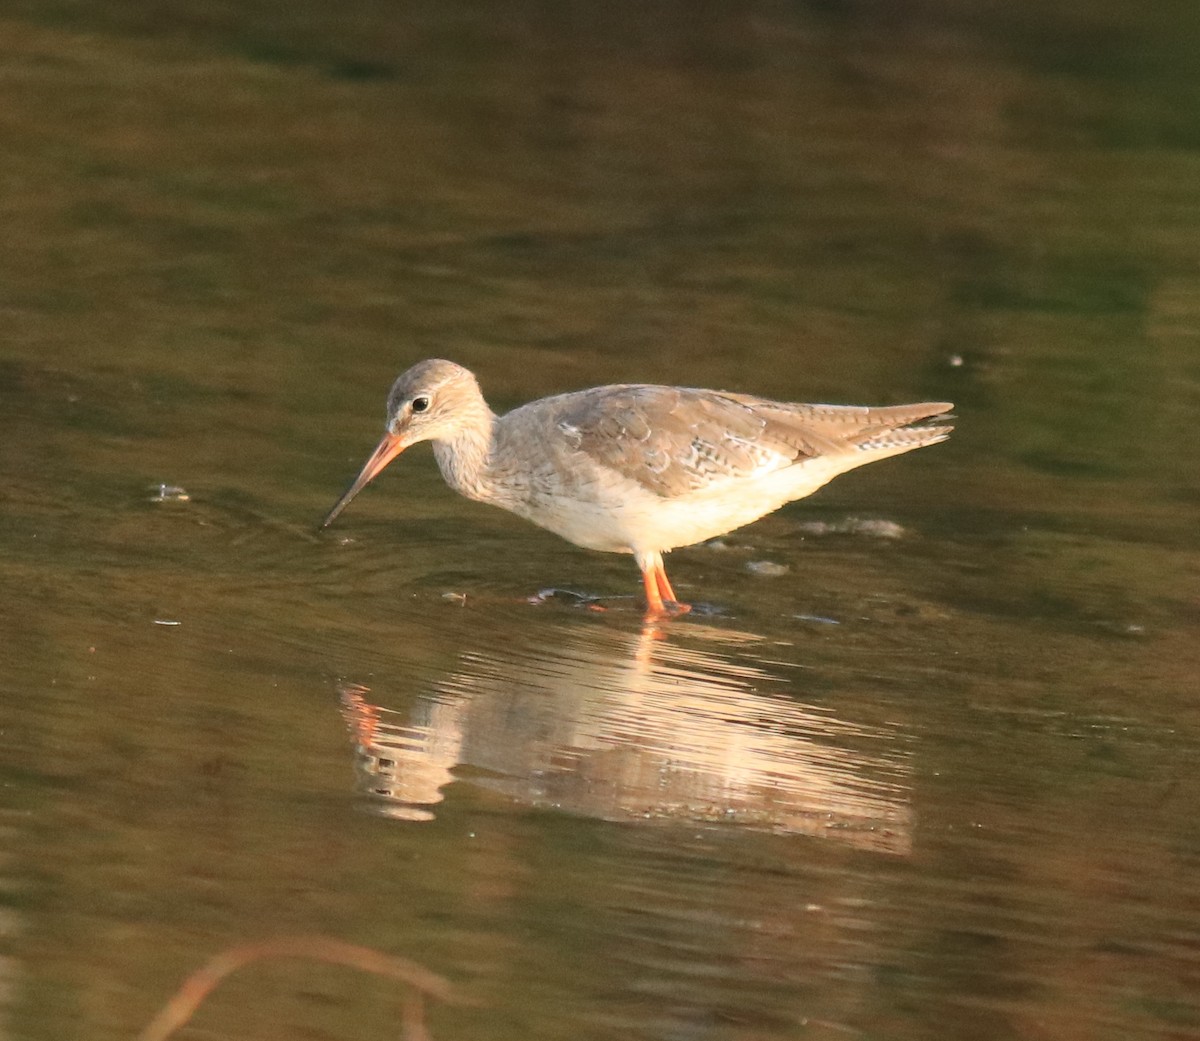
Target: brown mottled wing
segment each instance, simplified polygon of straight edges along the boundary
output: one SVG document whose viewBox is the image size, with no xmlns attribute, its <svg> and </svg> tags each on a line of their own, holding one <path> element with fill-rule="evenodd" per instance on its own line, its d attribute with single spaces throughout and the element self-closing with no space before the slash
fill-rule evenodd
<svg viewBox="0 0 1200 1041">
<path fill-rule="evenodd" d="M 668 498 L 778 470 L 820 456 L 834 456 L 866 450 L 889 454 L 899 445 L 915 447 L 944 438 L 947 427 L 901 429 L 910 423 L 945 411 L 952 406 L 942 403 L 876 408 L 780 403 L 739 394 L 658 386 L 634 385 L 606 387 L 563 397 L 556 425 L 571 449 L 586 453 L 595 463 Z"/>
</svg>

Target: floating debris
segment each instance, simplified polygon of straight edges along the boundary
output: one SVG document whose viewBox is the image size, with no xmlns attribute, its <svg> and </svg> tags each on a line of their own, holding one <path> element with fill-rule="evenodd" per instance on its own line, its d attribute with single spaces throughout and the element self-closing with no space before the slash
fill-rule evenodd
<svg viewBox="0 0 1200 1041">
<path fill-rule="evenodd" d="M 1135 639 L 1144 638 L 1147 634 L 1146 626 L 1136 623 L 1124 623 L 1113 620 L 1096 623 L 1101 630 L 1116 636 Z"/>
<path fill-rule="evenodd" d="M 841 625 L 839 620 L 829 617 L 811 614 L 796 614 L 792 616 L 795 620 L 823 625 Z"/>
<path fill-rule="evenodd" d="M 158 503 L 169 502 L 190 502 L 190 494 L 182 487 L 164 483 L 151 487 L 153 493 L 150 497 L 150 501 Z"/>
</svg>

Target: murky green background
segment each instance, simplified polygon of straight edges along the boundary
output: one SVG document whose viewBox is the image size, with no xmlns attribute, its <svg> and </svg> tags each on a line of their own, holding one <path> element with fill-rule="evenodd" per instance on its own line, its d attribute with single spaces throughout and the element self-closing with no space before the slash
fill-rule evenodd
<svg viewBox="0 0 1200 1041">
<path fill-rule="evenodd" d="M 1177 1039 L 1200 1033 L 1200 451 L 1200 8 L 1186 3 L 611 3 L 71 3 L 0 3 L 0 809 L 0 1035 L 16 1039 L 132 1038 L 187 972 L 225 946 L 290 933 L 322 934 L 417 959 L 480 1004 L 429 1010 L 434 1039 Z M 313 529 L 378 438 L 389 380 L 427 355 L 471 365 L 496 408 L 593 383 L 654 380 L 851 404 L 953 399 L 960 424 L 950 443 L 858 471 L 714 547 L 679 551 L 669 561 L 677 590 L 702 608 L 658 633 L 642 630 L 630 560 L 587 552 L 445 490 L 428 451 L 407 454 L 323 537 Z M 282 960 L 247 969 L 217 992 L 188 1029 L 192 1038 L 396 1038 L 397 987 L 335 967 Z M 609 611 L 525 600 L 546 586 L 605 596 Z M 162 483 L 186 489 L 188 501 L 156 501 Z"/>
</svg>

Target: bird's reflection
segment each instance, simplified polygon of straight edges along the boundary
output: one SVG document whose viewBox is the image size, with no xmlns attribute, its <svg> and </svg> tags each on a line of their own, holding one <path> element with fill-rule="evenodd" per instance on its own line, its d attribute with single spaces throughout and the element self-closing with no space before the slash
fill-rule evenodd
<svg viewBox="0 0 1200 1041">
<path fill-rule="evenodd" d="M 387 815 L 414 820 L 431 819 L 447 785 L 456 780 L 475 783 L 524 803 L 608 819 L 718 821 L 834 838 L 857 846 L 900 854 L 909 851 L 908 758 L 895 725 L 859 723 L 798 700 L 785 665 L 768 664 L 763 656 L 770 648 L 757 636 L 690 625 L 667 640 L 651 626 L 636 635 L 589 624 L 566 628 L 558 645 L 523 648 L 497 645 L 461 653 L 454 671 L 420 691 L 398 691 L 395 701 L 410 705 L 404 712 L 385 708 L 387 692 L 347 683 L 341 686 L 343 709 L 357 746 L 361 784 Z"/>
</svg>

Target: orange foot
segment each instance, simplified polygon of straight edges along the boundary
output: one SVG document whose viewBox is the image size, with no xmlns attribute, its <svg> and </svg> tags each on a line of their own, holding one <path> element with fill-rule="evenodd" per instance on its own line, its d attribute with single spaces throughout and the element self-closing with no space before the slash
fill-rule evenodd
<svg viewBox="0 0 1200 1041">
<path fill-rule="evenodd" d="M 643 572 L 643 581 L 647 604 L 646 618 L 653 619 L 676 616 L 688 613 L 692 609 L 690 604 L 678 601 L 665 572 L 665 568 L 660 564 L 652 567 Z"/>
</svg>

